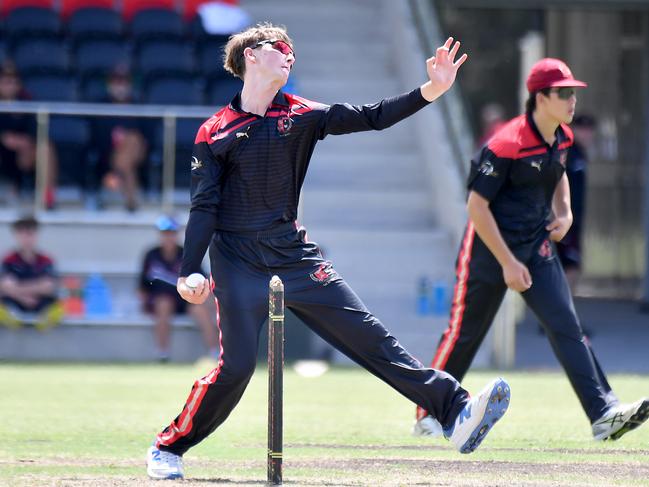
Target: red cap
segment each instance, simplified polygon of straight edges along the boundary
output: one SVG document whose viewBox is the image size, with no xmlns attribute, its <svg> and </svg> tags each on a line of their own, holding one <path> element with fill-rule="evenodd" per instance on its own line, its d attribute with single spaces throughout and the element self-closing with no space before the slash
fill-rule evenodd
<svg viewBox="0 0 649 487">
<path fill-rule="evenodd" d="M 569 68 L 563 61 L 553 58 L 544 58 L 536 63 L 531 69 L 526 82 L 528 92 L 533 93 L 545 88 L 556 87 L 586 87 L 587 84 L 574 78 Z"/>
</svg>

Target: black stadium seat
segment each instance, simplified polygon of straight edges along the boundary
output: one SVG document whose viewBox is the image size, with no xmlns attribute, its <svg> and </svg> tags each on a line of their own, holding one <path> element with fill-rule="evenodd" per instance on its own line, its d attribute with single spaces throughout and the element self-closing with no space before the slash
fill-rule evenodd
<svg viewBox="0 0 649 487">
<path fill-rule="evenodd" d="M 76 68 L 81 77 L 100 74 L 104 75 L 111 71 L 116 65 L 130 65 L 130 59 L 129 51 L 126 43 L 120 40 L 91 40 L 85 41 L 78 45 L 75 56 L 76 60 Z"/>
<path fill-rule="evenodd" d="M 131 22 L 130 27 L 131 34 L 137 43 L 150 39 L 159 39 L 182 38 L 184 35 L 184 23 L 180 15 L 176 11 L 160 8 L 153 8 L 138 11 Z"/>
<path fill-rule="evenodd" d="M 78 100 L 78 94 L 76 80 L 72 77 L 60 75 L 37 75 L 24 78 L 24 87 L 34 100 L 41 101 L 51 101 L 70 102 Z"/>
<path fill-rule="evenodd" d="M 144 102 L 152 104 L 194 105 L 199 105 L 203 103 L 203 90 L 200 81 L 196 79 L 183 77 L 167 77 L 152 80 L 147 86 L 143 94 Z"/>
<path fill-rule="evenodd" d="M 85 163 L 88 152 L 90 140 L 90 124 L 85 118 L 73 116 L 64 116 L 52 115 L 50 122 L 50 128 L 49 135 L 56 148 L 59 164 L 60 182 L 64 184 L 69 183 L 74 183 L 83 186 L 87 185 L 87 168 Z"/>
<path fill-rule="evenodd" d="M 124 28 L 121 16 L 114 10 L 106 8 L 82 8 L 73 13 L 67 23 L 67 30 L 72 40 L 75 44 L 84 39 L 121 39 Z"/>
<path fill-rule="evenodd" d="M 207 93 L 207 98 L 208 104 L 221 106 L 229 103 L 237 92 L 241 90 L 243 85 L 242 81 L 238 78 L 231 77 L 229 78 L 214 79 L 208 84 Z"/>
<path fill-rule="evenodd" d="M 137 58 L 137 69 L 139 74 L 145 81 L 153 77 L 163 75 L 189 75 L 193 74 L 195 67 L 192 46 L 186 42 L 166 41 L 150 41 L 141 46 Z"/>
<path fill-rule="evenodd" d="M 12 45 L 16 42 L 28 37 L 58 37 L 61 31 L 61 22 L 58 15 L 55 11 L 46 8 L 32 7 L 22 7 L 11 11 L 5 20 L 4 25 L 4 30 Z"/>
<path fill-rule="evenodd" d="M 22 77 L 36 73 L 63 74 L 69 71 L 69 57 L 63 42 L 56 39 L 42 38 L 33 39 L 29 38 L 16 46 L 13 53 L 13 58 L 17 68 Z"/>
</svg>

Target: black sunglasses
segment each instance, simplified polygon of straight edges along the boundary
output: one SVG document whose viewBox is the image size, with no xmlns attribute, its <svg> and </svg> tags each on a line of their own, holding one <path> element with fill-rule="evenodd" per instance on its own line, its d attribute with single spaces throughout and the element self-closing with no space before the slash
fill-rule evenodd
<svg viewBox="0 0 649 487">
<path fill-rule="evenodd" d="M 268 44 L 274 49 L 285 55 L 292 54 L 295 58 L 295 53 L 290 45 L 284 41 L 280 40 L 262 40 L 257 43 L 252 49 L 259 47 L 263 45 Z"/>
<path fill-rule="evenodd" d="M 559 98 L 563 100 L 569 100 L 571 96 L 576 95 L 576 89 L 573 87 L 561 87 L 551 90 L 556 93 L 557 93 L 558 98 Z"/>
</svg>

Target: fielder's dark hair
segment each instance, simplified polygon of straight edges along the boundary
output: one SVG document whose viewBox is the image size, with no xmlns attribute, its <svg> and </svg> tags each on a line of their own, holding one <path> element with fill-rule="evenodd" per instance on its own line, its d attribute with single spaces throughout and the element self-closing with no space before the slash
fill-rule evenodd
<svg viewBox="0 0 649 487">
<path fill-rule="evenodd" d="M 30 215 L 25 216 L 21 217 L 16 220 L 12 223 L 12 228 L 14 231 L 27 230 L 36 230 L 39 224 L 35 217 Z"/>
<path fill-rule="evenodd" d="M 252 48 L 259 42 L 265 40 L 281 40 L 287 43 L 292 47 L 294 43 L 288 35 L 285 27 L 273 25 L 272 23 L 266 22 L 258 24 L 230 37 L 224 49 L 223 65 L 226 71 L 234 76 L 243 80 L 245 72 L 245 61 L 243 53 L 246 48 Z"/>
<path fill-rule="evenodd" d="M 549 88 L 544 88 L 540 90 L 530 93 L 529 97 L 526 102 L 525 107 L 525 112 L 530 115 L 536 108 L 536 97 L 537 93 L 541 93 L 545 96 L 548 97 L 552 88 L 548 87 Z"/>
</svg>

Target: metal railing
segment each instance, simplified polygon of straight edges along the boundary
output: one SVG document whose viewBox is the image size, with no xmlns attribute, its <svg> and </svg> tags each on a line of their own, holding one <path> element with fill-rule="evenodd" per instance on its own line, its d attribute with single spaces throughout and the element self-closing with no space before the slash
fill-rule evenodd
<svg viewBox="0 0 649 487">
<path fill-rule="evenodd" d="M 80 116 L 110 116 L 144 118 L 160 118 L 163 123 L 163 137 L 161 199 L 162 211 L 172 211 L 174 202 L 176 134 L 176 122 L 177 118 L 207 119 L 215 113 L 219 107 L 196 106 L 116 104 L 53 102 L 33 102 L 17 101 L 0 103 L 0 113 L 17 113 L 34 114 L 37 122 L 36 145 L 36 165 L 35 169 L 36 183 L 34 201 L 35 210 L 41 210 L 45 208 L 44 194 L 48 176 L 48 151 L 50 120 L 51 115 Z"/>
</svg>

